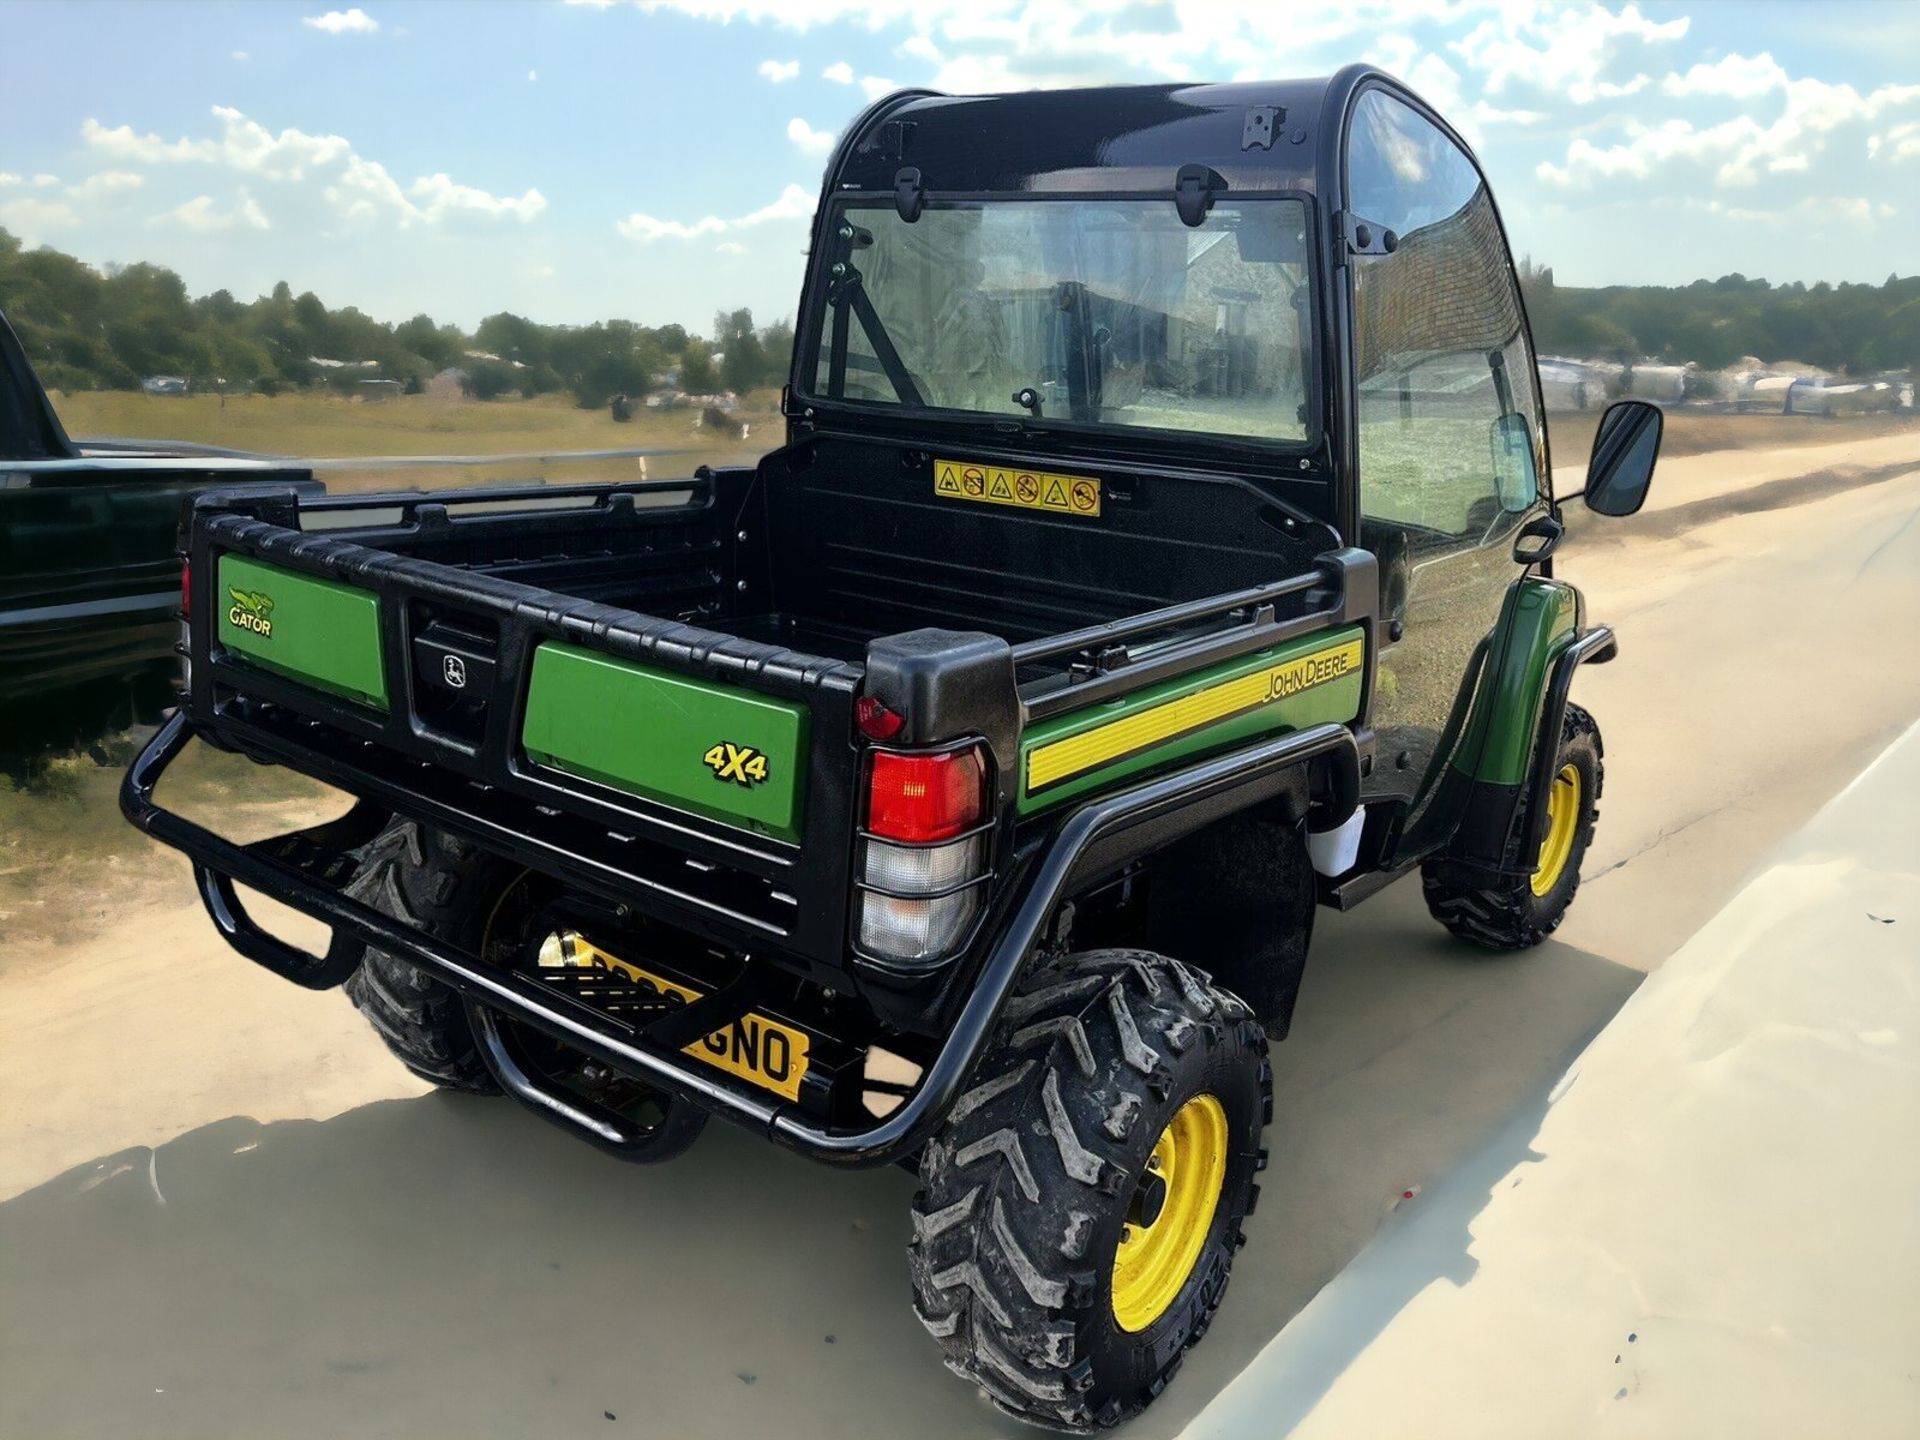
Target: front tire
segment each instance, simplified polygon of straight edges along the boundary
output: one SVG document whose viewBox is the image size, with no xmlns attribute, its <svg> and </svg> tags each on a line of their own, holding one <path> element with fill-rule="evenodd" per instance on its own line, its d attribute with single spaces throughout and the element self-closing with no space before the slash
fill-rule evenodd
<svg viewBox="0 0 1920 1440">
<path fill-rule="evenodd" d="M 1579 887 L 1581 865 L 1594 834 L 1604 777 L 1603 744 L 1592 715 L 1579 705 L 1567 704 L 1554 760 L 1554 781 L 1550 788 L 1548 826 L 1531 874 L 1516 874 L 1487 884 L 1481 876 L 1466 878 L 1455 872 L 1444 858 L 1423 864 L 1423 889 L 1430 914 L 1455 935 L 1488 950 L 1511 951 L 1539 945 L 1560 925 Z M 1515 819 L 1515 834 L 1526 834 L 1528 817 L 1523 806 Z"/>
<path fill-rule="evenodd" d="M 1181 963 L 1147 951 L 1107 950 L 1069 957 L 1039 969 L 1009 1005 L 1004 1033 L 923 1157 L 909 1253 L 917 1314 L 942 1346 L 948 1368 L 979 1385 L 1001 1409 L 1031 1423 L 1077 1432 L 1115 1426 L 1143 1409 L 1166 1385 L 1219 1306 L 1266 1158 L 1259 1142 L 1272 1108 L 1266 1035 L 1245 1004 Z"/>
</svg>

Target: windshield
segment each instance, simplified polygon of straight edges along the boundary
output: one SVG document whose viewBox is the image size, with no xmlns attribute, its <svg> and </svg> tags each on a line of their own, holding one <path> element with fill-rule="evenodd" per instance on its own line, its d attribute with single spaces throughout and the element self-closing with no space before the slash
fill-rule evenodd
<svg viewBox="0 0 1920 1440">
<path fill-rule="evenodd" d="M 1185 226 L 1170 200 L 1056 200 L 931 205 L 910 225 L 889 202 L 849 202 L 829 230 L 828 274 L 808 365 L 813 397 L 1099 426 L 1223 434 L 1284 442 L 1307 440 L 1311 320 L 1305 205 L 1293 199 L 1217 203 L 1198 228 Z"/>
</svg>

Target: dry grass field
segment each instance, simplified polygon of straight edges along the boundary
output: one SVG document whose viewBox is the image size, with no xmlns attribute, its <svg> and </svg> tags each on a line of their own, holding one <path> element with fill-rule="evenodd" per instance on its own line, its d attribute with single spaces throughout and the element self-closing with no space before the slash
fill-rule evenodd
<svg viewBox="0 0 1920 1440">
<path fill-rule="evenodd" d="M 487 462 L 485 457 L 511 455 L 543 457 L 585 451 L 644 448 L 679 452 L 655 459 L 649 471 L 662 476 L 685 473 L 701 463 L 741 463 L 778 443 L 777 397 L 770 391 L 751 394 L 737 417 L 752 428 L 746 442 L 695 427 L 696 410 L 639 410 L 630 423 L 615 423 L 605 409 L 582 410 L 565 396 L 477 401 L 426 395 L 367 401 L 324 395 L 156 397 L 126 392 L 57 393 L 53 400 L 70 433 L 77 437 L 129 437 L 184 441 L 307 459 L 389 456 L 465 455 L 477 457 L 473 467 L 352 471 L 340 477 L 337 488 L 363 489 L 369 475 L 412 486 L 443 487 L 454 479 L 497 478 L 496 471 L 527 473 L 556 469 L 552 461 Z M 1782 449 L 1913 430 L 1914 416 L 1891 414 L 1839 417 L 1740 414 L 1670 411 L 1661 453 L 1671 457 L 1721 450 Z M 1548 418 L 1556 465 L 1583 464 L 1600 412 L 1557 412 Z M 609 462 L 575 462 L 605 470 Z"/>
<path fill-rule="evenodd" d="M 604 407 L 583 411 L 565 396 L 477 401 L 438 395 L 402 396 L 372 401 L 322 394 L 162 397 L 126 392 L 54 394 L 54 403 L 69 433 L 78 438 L 131 438 L 181 441 L 302 459 L 408 456 L 474 456 L 474 465 L 369 467 L 328 473 L 329 488 L 348 491 L 376 488 L 438 488 L 500 480 L 540 479 L 572 481 L 631 478 L 636 460 L 556 461 L 547 457 L 585 451 L 644 449 L 677 452 L 652 458 L 647 472 L 656 479 L 685 475 L 702 463 L 742 463 L 764 452 L 777 432 L 776 398 L 771 391 L 751 394 L 737 418 L 751 427 L 748 439 L 696 427 L 697 409 L 638 410 L 630 423 L 615 422 Z M 502 462 L 497 456 L 537 457 Z"/>
</svg>

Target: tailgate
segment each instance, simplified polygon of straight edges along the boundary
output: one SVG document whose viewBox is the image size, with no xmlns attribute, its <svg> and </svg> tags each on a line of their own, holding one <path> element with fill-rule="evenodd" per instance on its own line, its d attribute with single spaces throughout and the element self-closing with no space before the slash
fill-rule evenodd
<svg viewBox="0 0 1920 1440">
<path fill-rule="evenodd" d="M 403 553 L 418 536 L 404 524 L 382 531 L 300 531 L 300 510 L 265 506 L 248 515 L 223 503 L 202 505 L 191 530 L 190 702 L 195 720 L 238 748 L 312 775 L 623 901 L 645 893 L 654 913 L 729 944 L 776 940 L 807 955 L 842 957 L 855 778 L 852 709 L 861 668 Z M 474 555 L 507 527 L 530 555 L 592 554 L 595 524 L 645 526 L 648 563 L 671 548 L 678 510 L 634 520 L 629 510 L 429 516 L 427 554 Z M 735 585 L 709 538 L 694 531 L 681 546 L 694 564 L 715 568 L 720 594 Z"/>
</svg>

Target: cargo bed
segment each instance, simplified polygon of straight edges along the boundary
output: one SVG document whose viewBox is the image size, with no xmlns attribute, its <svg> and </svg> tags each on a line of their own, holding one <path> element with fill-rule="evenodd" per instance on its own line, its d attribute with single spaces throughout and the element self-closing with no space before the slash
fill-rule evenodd
<svg viewBox="0 0 1920 1440">
<path fill-rule="evenodd" d="M 859 756 L 854 707 L 874 655 L 910 654 L 918 603 L 877 596 L 863 624 L 850 600 L 880 549 L 849 515 L 835 532 L 867 560 L 792 565 L 804 543 L 767 549 L 758 534 L 777 526 L 752 470 L 704 471 L 689 481 L 374 497 L 205 496 L 196 504 L 189 551 L 193 621 L 190 709 L 208 739 L 309 773 L 625 904 L 642 896 L 650 913 L 716 945 L 767 945 L 831 978 L 845 962 Z M 1127 587 L 1102 598 L 1090 588 L 1062 612 L 1078 626 L 1035 634 L 1036 606 L 1058 609 L 1074 566 L 1063 562 L 996 611 L 983 602 L 941 617 L 974 634 L 1008 693 L 1001 769 L 1014 769 L 1019 728 L 1207 666 L 1254 656 L 1362 610 L 1339 567 L 1309 565 L 1260 585 L 1143 608 Z M 964 559 L 974 515 L 963 512 L 933 543 Z M 1235 568 L 1217 555 L 1191 573 L 1216 577 Z M 1109 563 L 1081 537 L 1083 565 Z M 1165 566 L 1149 582 L 1166 592 Z"/>
</svg>

